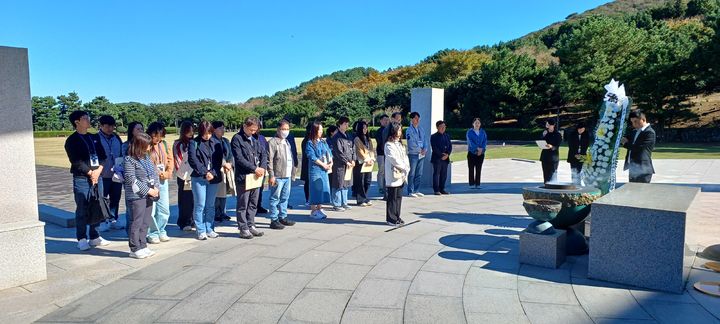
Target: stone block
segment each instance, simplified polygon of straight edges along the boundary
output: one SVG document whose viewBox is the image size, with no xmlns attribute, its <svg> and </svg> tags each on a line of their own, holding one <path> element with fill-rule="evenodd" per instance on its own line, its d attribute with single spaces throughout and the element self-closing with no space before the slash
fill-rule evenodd
<svg viewBox="0 0 720 324">
<path fill-rule="evenodd" d="M 549 268 L 557 268 L 564 263 L 566 256 L 566 230 L 555 229 L 555 233 L 546 235 L 530 233 L 524 230 L 520 233 L 520 263 L 534 265 Z"/>
<path fill-rule="evenodd" d="M 54 224 L 66 228 L 75 228 L 75 213 L 51 206 L 43 204 L 39 204 L 38 209 L 39 219 L 44 222 Z"/>
<path fill-rule="evenodd" d="M 683 291 L 693 253 L 685 246 L 687 212 L 694 199 L 699 192 L 700 188 L 668 185 L 629 183 L 594 202 L 592 206 L 591 248 L 589 254 L 588 277 L 595 279 L 658 290 L 679 293 Z"/>
</svg>

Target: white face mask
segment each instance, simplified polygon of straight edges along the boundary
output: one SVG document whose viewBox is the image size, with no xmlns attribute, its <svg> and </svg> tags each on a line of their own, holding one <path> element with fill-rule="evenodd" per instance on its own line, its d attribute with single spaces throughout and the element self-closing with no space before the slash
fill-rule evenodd
<svg viewBox="0 0 720 324">
<path fill-rule="evenodd" d="M 290 132 L 289 130 L 283 130 L 281 131 L 280 132 L 280 137 L 284 139 L 288 137 Z"/>
</svg>

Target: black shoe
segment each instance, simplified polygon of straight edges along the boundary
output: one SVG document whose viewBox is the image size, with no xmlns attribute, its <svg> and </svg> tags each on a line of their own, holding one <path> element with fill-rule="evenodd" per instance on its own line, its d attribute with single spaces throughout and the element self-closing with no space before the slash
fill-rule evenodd
<svg viewBox="0 0 720 324">
<path fill-rule="evenodd" d="M 290 209 L 294 209 L 293 205 L 288 205 L 287 208 Z"/>
<path fill-rule="evenodd" d="M 260 207 L 257 209 L 257 213 L 263 214 L 267 214 L 269 211 L 267 209 Z"/>
<path fill-rule="evenodd" d="M 239 234 L 239 237 L 242 239 L 252 239 L 254 236 L 248 231 L 241 230 Z"/>
<path fill-rule="evenodd" d="M 434 194 L 439 196 L 440 194 L 441 196 L 441 192 L 434 192 Z"/>
<path fill-rule="evenodd" d="M 400 219 L 398 219 L 398 224 L 404 225 L 405 224 L 404 220 Z"/>
<path fill-rule="evenodd" d="M 222 222 L 223 220 L 223 218 L 221 217 L 215 217 L 214 220 L 216 222 Z"/>
<path fill-rule="evenodd" d="M 281 230 L 285 228 L 285 227 L 281 222 L 277 220 L 274 220 L 270 222 L 270 229 L 272 229 Z"/>
<path fill-rule="evenodd" d="M 231 217 L 226 214 L 223 214 L 221 218 L 222 218 L 223 221 L 227 221 L 231 220 Z"/>
<path fill-rule="evenodd" d="M 291 226 L 295 225 L 295 222 L 286 218 L 282 218 L 284 219 L 280 219 L 279 222 L 280 223 L 283 225 L 287 226 Z"/>
<path fill-rule="evenodd" d="M 439 192 L 443 195 L 449 195 L 450 193 L 444 190 L 442 190 Z"/>
</svg>

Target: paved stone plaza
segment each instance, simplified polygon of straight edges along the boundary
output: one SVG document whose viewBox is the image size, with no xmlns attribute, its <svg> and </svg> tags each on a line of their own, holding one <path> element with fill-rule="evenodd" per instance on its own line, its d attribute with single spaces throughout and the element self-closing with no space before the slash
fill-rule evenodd
<svg viewBox="0 0 720 324">
<path fill-rule="evenodd" d="M 145 261 L 128 258 L 124 229 L 103 234 L 114 243 L 106 248 L 82 252 L 75 249 L 74 230 L 47 224 L 46 231 L 48 281 L 0 291 L 0 323 L 43 322 L 224 322 L 271 323 L 282 322 L 354 323 L 720 323 L 720 299 L 698 294 L 690 285 L 699 280 L 720 280 L 720 275 L 701 268 L 704 260 L 695 258 L 687 290 L 681 295 L 640 290 L 587 278 L 587 257 L 571 257 L 557 270 L 518 265 L 518 234 L 530 221 L 523 208 L 520 188 L 541 182 L 540 164 L 503 159 L 485 161 L 482 190 L 469 190 L 464 185 L 467 173 L 465 161 L 454 163 L 452 196 L 403 199 L 403 219 L 420 222 L 387 233 L 383 202 L 342 213 L 329 213 L 329 220 L 311 221 L 305 208 L 290 211 L 297 225 L 278 232 L 265 229 L 266 236 L 246 241 L 239 239 L 233 222 L 226 222 L 217 229 L 222 238 L 201 242 L 169 225 L 172 242 L 152 246 L 159 254 Z M 720 241 L 720 160 L 657 160 L 654 182 L 696 185 L 703 189 L 689 213 L 687 244 L 693 251 Z M 66 170 L 38 167 L 39 202 L 72 211 L 70 180 Z M 297 206 L 303 201 L 301 186 L 293 186 L 292 203 Z M 569 166 L 561 162 L 560 180 L 570 180 Z M 269 221 L 259 216 L 259 226 L 266 228 Z M 619 173 L 622 182 L 628 174 Z"/>
</svg>

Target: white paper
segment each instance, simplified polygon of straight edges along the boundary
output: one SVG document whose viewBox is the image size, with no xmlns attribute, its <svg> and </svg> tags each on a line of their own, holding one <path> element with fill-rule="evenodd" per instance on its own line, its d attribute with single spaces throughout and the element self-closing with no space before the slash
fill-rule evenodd
<svg viewBox="0 0 720 324">
<path fill-rule="evenodd" d="M 547 149 L 547 142 L 544 140 L 537 140 L 536 143 L 537 144 L 539 148 L 543 149 Z"/>
</svg>

